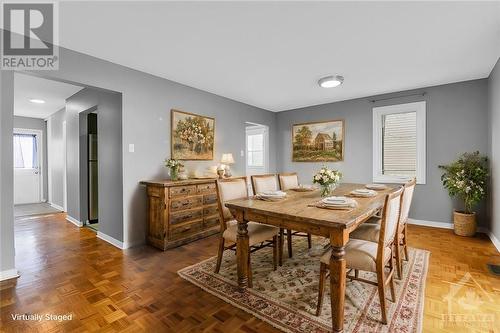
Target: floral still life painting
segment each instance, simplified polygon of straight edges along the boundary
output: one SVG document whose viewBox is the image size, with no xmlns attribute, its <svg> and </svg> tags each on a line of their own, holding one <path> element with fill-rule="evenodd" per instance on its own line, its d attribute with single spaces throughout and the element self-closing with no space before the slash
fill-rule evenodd
<svg viewBox="0 0 500 333">
<path fill-rule="evenodd" d="M 329 161 L 331 162 L 342 161 L 344 157 L 344 120 L 333 120 L 331 121 L 316 122 L 310 123 L 296 124 L 292 126 L 292 160 L 295 162 L 324 162 Z"/>
<path fill-rule="evenodd" d="M 214 151 L 215 119 L 199 115 L 184 112 L 176 110 L 171 110 L 171 143 L 172 141 L 171 154 L 173 159 L 184 160 L 213 160 Z"/>
</svg>

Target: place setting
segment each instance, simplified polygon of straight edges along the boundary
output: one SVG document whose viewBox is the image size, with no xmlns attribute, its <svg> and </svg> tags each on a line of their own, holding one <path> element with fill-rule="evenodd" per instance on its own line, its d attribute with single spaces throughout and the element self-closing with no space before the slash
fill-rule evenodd
<svg viewBox="0 0 500 333">
<path fill-rule="evenodd" d="M 291 191 L 300 192 L 311 192 L 316 190 L 317 189 L 314 185 L 306 184 L 301 184 L 296 187 L 292 188 L 290 188 Z"/>
<path fill-rule="evenodd" d="M 283 191 L 278 190 L 276 191 L 266 191 L 258 193 L 253 197 L 260 200 L 269 201 L 279 201 L 283 200 L 287 197 L 287 193 Z"/>
<path fill-rule="evenodd" d="M 357 202 L 355 199 L 344 196 L 329 196 L 331 197 L 326 197 L 317 202 L 316 202 L 308 206 L 320 208 L 330 209 L 335 210 L 351 210 L 357 206 Z"/>
</svg>

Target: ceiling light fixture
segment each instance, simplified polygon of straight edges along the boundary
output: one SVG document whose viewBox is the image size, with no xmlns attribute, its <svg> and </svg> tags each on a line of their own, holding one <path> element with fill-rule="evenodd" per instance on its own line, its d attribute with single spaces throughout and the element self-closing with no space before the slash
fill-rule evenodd
<svg viewBox="0 0 500 333">
<path fill-rule="evenodd" d="M 28 100 L 32 103 L 39 104 L 44 104 L 45 102 L 45 100 L 39 99 L 30 99 Z"/>
<path fill-rule="evenodd" d="M 319 86 L 323 88 L 331 88 L 336 87 L 342 84 L 344 80 L 344 77 L 339 75 L 332 76 L 331 74 L 331 76 L 327 76 L 322 78 L 318 81 Z"/>
</svg>

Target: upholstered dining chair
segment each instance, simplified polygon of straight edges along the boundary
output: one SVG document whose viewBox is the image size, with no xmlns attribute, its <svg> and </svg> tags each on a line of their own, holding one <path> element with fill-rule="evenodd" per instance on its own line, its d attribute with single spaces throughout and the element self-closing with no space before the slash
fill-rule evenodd
<svg viewBox="0 0 500 333">
<path fill-rule="evenodd" d="M 285 191 L 290 189 L 297 188 L 299 185 L 298 177 L 297 173 L 293 172 L 294 173 L 280 173 L 278 176 L 279 186 L 282 191 Z M 289 228 L 287 231 L 287 244 L 289 257 L 292 257 L 292 237 L 295 236 L 303 237 L 307 237 L 308 244 L 308 248 L 312 248 L 312 243 L 311 234 L 301 232 L 297 231 L 293 231 Z"/>
<path fill-rule="evenodd" d="M 393 251 L 393 245 L 399 222 L 399 213 L 403 188 L 401 188 L 396 191 L 386 196 L 380 224 L 380 229 L 378 242 L 374 242 L 357 239 L 350 239 L 345 247 L 345 254 L 344 256 L 348 270 L 347 277 L 350 280 L 354 280 L 374 285 L 378 287 L 382 318 L 382 323 L 387 324 L 387 314 L 385 292 L 386 285 L 389 284 L 391 295 L 391 301 L 395 303 L 394 276 L 395 269 Z M 318 317 L 321 313 L 324 294 L 325 281 L 329 272 L 331 252 L 330 248 L 321 258 L 320 270 L 319 291 L 316 314 Z M 372 281 L 359 277 L 358 272 L 361 271 L 374 272 L 377 276 L 377 282 Z M 354 270 L 354 275 L 349 275 Z"/>
<path fill-rule="evenodd" d="M 215 269 L 215 273 L 219 273 L 222 261 L 223 253 L 226 249 L 236 250 L 238 223 L 233 216 L 229 209 L 223 204 L 230 200 L 234 200 L 244 198 L 248 198 L 248 191 L 246 177 L 236 177 L 234 178 L 217 180 L 217 188 L 220 226 L 221 226 L 217 261 Z M 248 262 L 248 281 L 249 287 L 252 287 L 251 253 L 263 248 L 273 246 L 273 269 L 277 269 L 278 258 L 282 252 L 282 242 L 279 238 L 280 228 L 253 222 L 248 222 L 249 251 Z M 230 244 L 227 247 L 226 242 Z"/>
<path fill-rule="evenodd" d="M 416 179 L 415 178 L 404 184 L 404 189 L 401 198 L 401 205 L 399 221 L 397 233 L 397 241 L 395 243 L 395 252 L 394 254 L 396 259 L 397 275 L 399 279 L 402 277 L 402 270 L 403 258 L 401 252 L 404 251 L 404 259 L 408 261 L 407 236 L 407 226 L 409 211 L 410 209 L 414 191 L 416 184 Z M 380 227 L 379 220 L 381 219 L 373 218 L 367 222 L 360 226 L 350 234 L 350 238 L 352 238 L 376 242 L 379 237 Z"/>
</svg>

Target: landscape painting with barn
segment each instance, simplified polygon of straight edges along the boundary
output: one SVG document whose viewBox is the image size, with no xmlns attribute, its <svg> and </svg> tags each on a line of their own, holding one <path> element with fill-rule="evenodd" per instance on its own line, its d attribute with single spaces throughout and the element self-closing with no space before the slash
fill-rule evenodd
<svg viewBox="0 0 500 333">
<path fill-rule="evenodd" d="M 213 160 L 214 148 L 215 120 L 216 119 L 175 110 L 171 110 L 171 143 L 172 141 L 171 154 L 173 159 L 186 160 Z"/>
<path fill-rule="evenodd" d="M 330 121 L 296 124 L 292 126 L 292 160 L 296 162 L 321 162 L 325 161 L 334 162 L 343 160 L 344 142 L 344 120 L 334 120 Z"/>
</svg>

